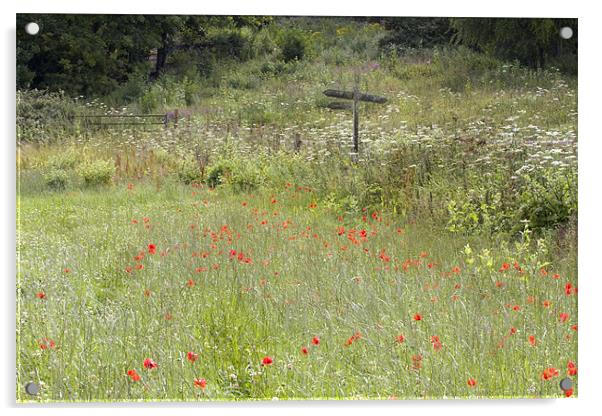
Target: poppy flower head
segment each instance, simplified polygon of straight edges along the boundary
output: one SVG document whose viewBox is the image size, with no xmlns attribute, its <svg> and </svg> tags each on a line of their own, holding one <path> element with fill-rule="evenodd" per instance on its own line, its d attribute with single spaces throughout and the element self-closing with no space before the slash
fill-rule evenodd
<svg viewBox="0 0 602 416">
<path fill-rule="evenodd" d="M 304 355 L 308 355 L 309 351 L 307 347 L 305 346 L 304 345 L 301 349 L 301 353 Z"/>
<path fill-rule="evenodd" d="M 549 380 L 559 375 L 559 371 L 553 367 L 549 367 L 542 372 L 542 379 L 545 380 Z"/>
<path fill-rule="evenodd" d="M 206 387 L 207 383 L 205 379 L 204 378 L 198 379 L 200 378 L 195 378 L 194 381 L 194 386 L 197 388 L 201 388 L 199 389 L 204 390 Z"/>
<path fill-rule="evenodd" d="M 36 298 L 40 299 L 44 299 L 46 298 L 46 294 L 42 291 L 41 291 L 37 293 L 36 294 Z"/>
<path fill-rule="evenodd" d="M 567 373 L 569 376 L 573 376 L 577 375 L 577 368 L 575 363 L 571 361 L 569 361 L 567 365 Z"/>
<path fill-rule="evenodd" d="M 193 363 L 198 359 L 198 354 L 195 353 L 191 351 L 190 350 L 187 354 L 187 360 Z"/>
<path fill-rule="evenodd" d="M 418 313 L 416 313 L 413 318 L 415 322 L 416 321 L 421 321 L 422 319 L 422 315 Z"/>
<path fill-rule="evenodd" d="M 149 254 L 156 254 L 156 248 L 157 248 L 155 244 L 149 244 L 148 246 L 148 250 Z"/>
<path fill-rule="evenodd" d="M 320 338 L 318 336 L 314 336 L 312 339 L 312 344 L 316 346 L 318 346 L 320 343 Z"/>
<path fill-rule="evenodd" d="M 131 369 L 127 371 L 127 375 L 129 376 L 132 381 L 137 382 L 141 380 L 141 376 L 139 375 L 135 369 Z"/>
<path fill-rule="evenodd" d="M 262 365 L 267 366 L 272 364 L 273 363 L 273 359 L 269 356 L 265 356 L 262 361 Z"/>
<path fill-rule="evenodd" d="M 157 363 L 155 362 L 150 358 L 146 358 L 143 363 L 143 366 L 147 369 L 154 369 L 158 367 Z"/>
<path fill-rule="evenodd" d="M 473 378 L 469 378 L 467 381 L 468 386 L 471 387 L 475 387 L 477 385 L 477 381 Z"/>
</svg>

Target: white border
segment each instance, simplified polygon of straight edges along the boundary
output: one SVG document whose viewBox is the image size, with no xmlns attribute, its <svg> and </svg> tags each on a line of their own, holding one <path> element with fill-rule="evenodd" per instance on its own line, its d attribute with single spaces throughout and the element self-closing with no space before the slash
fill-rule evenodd
<svg viewBox="0 0 602 416">
<path fill-rule="evenodd" d="M 15 13 L 109 13 L 325 15 L 473 16 L 522 17 L 579 17 L 579 233 L 579 398 L 575 400 L 484 400 L 478 401 L 312 402 L 184 404 L 118 404 L 108 405 L 114 415 L 143 413 L 150 415 L 162 415 L 166 413 L 191 414 L 231 414 L 244 412 L 249 415 L 280 414 L 306 414 L 316 415 L 341 411 L 347 414 L 365 414 L 372 411 L 394 414 L 420 412 L 469 415 L 474 414 L 505 415 L 509 413 L 588 414 L 599 404 L 602 371 L 600 311 L 598 307 L 602 293 L 598 241 L 602 238 L 600 231 L 600 178 L 602 131 L 599 102 L 602 96 L 600 86 L 600 16 L 594 5 L 567 1 L 525 1 L 511 0 L 495 3 L 483 1 L 444 0 L 436 1 L 401 1 L 307 0 L 291 3 L 280 1 L 221 0 L 217 2 L 140 0 L 89 2 L 74 0 L 64 1 L 21 0 L 2 4 L 3 61 L 0 65 L 3 97 L 2 103 L 1 170 L 3 203 L 1 256 L 3 268 L 0 309 L 2 313 L 1 334 L 2 343 L 0 385 L 1 404 L 11 415 L 42 411 L 46 415 L 80 414 L 83 410 L 91 415 L 106 414 L 106 408 L 100 404 L 71 406 L 24 407 L 15 405 L 15 337 L 14 333 L 15 317 L 15 129 Z"/>
</svg>

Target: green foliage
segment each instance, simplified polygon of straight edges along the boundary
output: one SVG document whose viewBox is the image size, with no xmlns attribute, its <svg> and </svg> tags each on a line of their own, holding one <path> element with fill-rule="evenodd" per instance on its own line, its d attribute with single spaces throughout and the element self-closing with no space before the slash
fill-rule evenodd
<svg viewBox="0 0 602 416">
<path fill-rule="evenodd" d="M 210 166 L 208 170 L 207 181 L 208 187 L 214 188 L 222 184 L 224 177 L 230 173 L 230 164 L 224 161 L 220 161 Z"/>
<path fill-rule="evenodd" d="M 16 98 L 16 114 L 17 136 L 19 141 L 26 142 L 47 143 L 56 140 L 69 131 L 75 115 L 77 111 L 77 105 L 75 101 L 65 96 L 63 92 L 52 92 L 36 90 L 18 90 Z"/>
<path fill-rule="evenodd" d="M 538 68 L 542 68 L 554 63 L 555 59 L 569 57 L 573 61 L 572 72 L 576 74 L 577 34 L 577 19 L 556 19 L 499 18 L 452 18 L 449 23 L 456 30 L 455 41 L 477 49 L 493 56 L 506 60 L 517 60 L 526 65 Z M 559 37 L 559 30 L 566 25 L 573 29 L 573 38 L 566 40 Z"/>
<path fill-rule="evenodd" d="M 202 181 L 202 174 L 197 162 L 192 158 L 185 158 L 177 165 L 177 173 L 179 180 L 185 184 L 189 184 Z"/>
<path fill-rule="evenodd" d="M 111 183 L 112 178 L 115 173 L 115 166 L 112 160 L 94 160 L 83 162 L 77 169 L 78 173 L 83 180 L 85 185 L 87 186 L 106 185 Z"/>
<path fill-rule="evenodd" d="M 45 173 L 43 177 L 45 185 L 53 190 L 63 190 L 65 189 L 69 179 L 69 175 L 67 171 L 63 169 L 57 168 L 52 168 Z"/>
<path fill-rule="evenodd" d="M 453 32 L 450 26 L 448 18 L 436 17 L 387 17 L 383 18 L 373 18 L 382 24 L 388 31 L 386 35 L 380 40 L 380 46 L 384 51 L 391 48 L 402 49 L 431 48 L 438 46 L 447 44 L 451 41 Z"/>
<path fill-rule="evenodd" d="M 577 177 L 576 173 L 547 170 L 540 174 L 526 176 L 524 189 L 517 201 L 517 208 L 521 219 L 527 220 L 530 227 L 535 230 L 553 227 L 576 219 L 578 203 L 577 182 Z"/>
<path fill-rule="evenodd" d="M 303 36 L 299 31 L 294 31 L 290 30 L 285 32 L 280 45 L 282 53 L 282 59 L 286 62 L 290 62 L 296 60 L 301 60 L 304 58 L 306 49 L 306 43 Z"/>
<path fill-rule="evenodd" d="M 82 160 L 82 154 L 72 147 L 68 147 L 61 152 L 53 154 L 49 156 L 46 164 L 49 168 L 63 170 L 71 170 L 77 167 L 77 166 Z"/>
</svg>

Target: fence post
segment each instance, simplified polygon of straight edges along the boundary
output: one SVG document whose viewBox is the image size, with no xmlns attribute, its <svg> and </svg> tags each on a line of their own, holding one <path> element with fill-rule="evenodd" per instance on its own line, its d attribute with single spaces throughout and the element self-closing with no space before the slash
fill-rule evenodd
<svg viewBox="0 0 602 416">
<path fill-rule="evenodd" d="M 358 109 L 359 95 L 359 73 L 356 72 L 354 76 L 353 102 L 353 139 L 354 153 L 359 153 L 359 114 Z"/>
</svg>

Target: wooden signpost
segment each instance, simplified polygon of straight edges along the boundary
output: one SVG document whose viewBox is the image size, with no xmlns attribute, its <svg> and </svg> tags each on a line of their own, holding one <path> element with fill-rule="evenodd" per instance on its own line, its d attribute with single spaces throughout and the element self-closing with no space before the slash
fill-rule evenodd
<svg viewBox="0 0 602 416">
<path fill-rule="evenodd" d="M 357 154 L 359 150 L 359 116 L 358 105 L 360 101 L 381 104 L 387 103 L 387 98 L 374 95 L 361 93 L 359 91 L 359 80 L 356 76 L 355 86 L 353 91 L 345 91 L 329 89 L 323 92 L 326 96 L 354 101 L 352 103 L 340 102 L 332 102 L 327 105 L 328 108 L 333 109 L 352 109 L 353 113 L 353 139 L 354 153 Z"/>
</svg>

